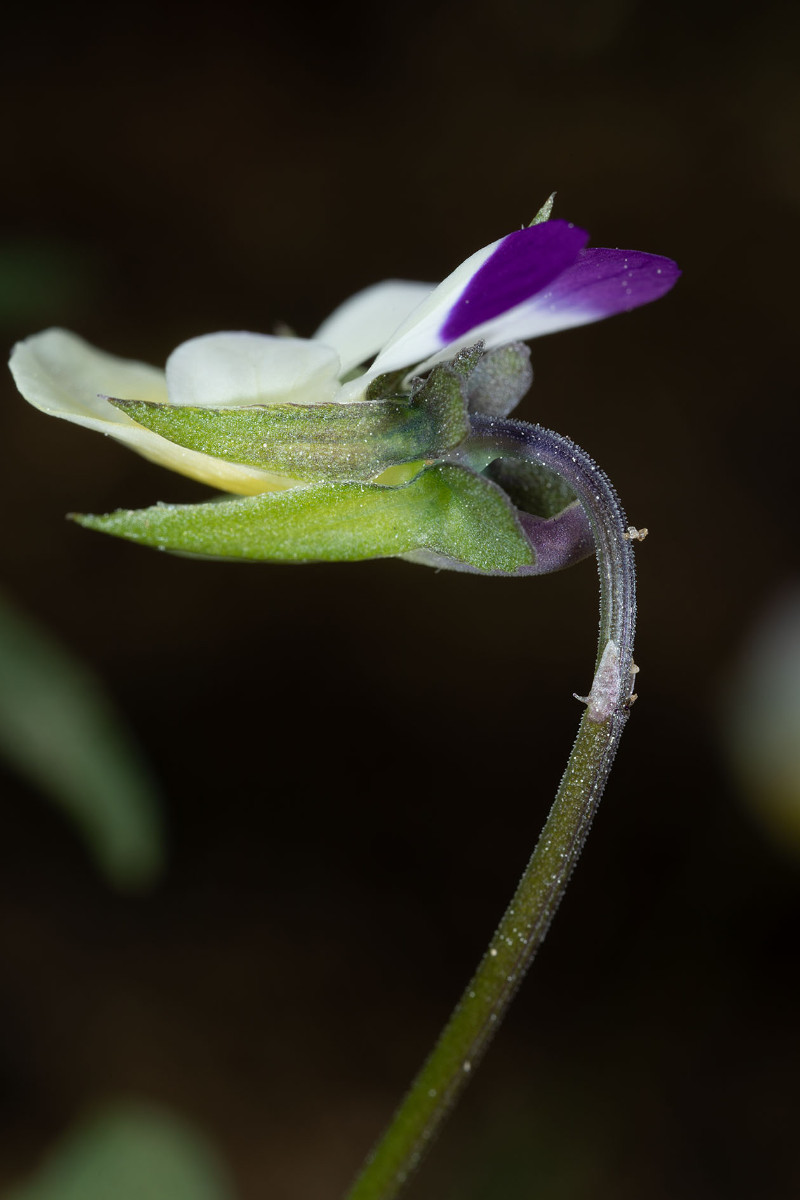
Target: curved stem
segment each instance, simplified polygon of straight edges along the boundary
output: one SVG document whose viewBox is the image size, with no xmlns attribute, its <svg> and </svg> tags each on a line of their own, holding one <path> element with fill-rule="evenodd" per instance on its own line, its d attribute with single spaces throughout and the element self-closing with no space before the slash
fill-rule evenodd
<svg viewBox="0 0 800 1200">
<path fill-rule="evenodd" d="M 595 676 L 575 743 L 548 819 L 518 887 L 483 958 L 426 1063 L 347 1196 L 347 1200 L 390 1200 L 398 1194 L 477 1066 L 547 932 L 581 850 L 604 787 L 630 707 L 634 667 L 632 657 L 636 607 L 634 560 L 625 516 L 610 481 L 583 450 L 561 435 L 517 421 L 475 416 L 471 419 L 473 434 L 459 450 L 456 460 L 481 470 L 496 458 L 511 457 L 535 462 L 564 478 L 579 498 L 593 530 L 600 580 L 600 633 Z"/>
</svg>

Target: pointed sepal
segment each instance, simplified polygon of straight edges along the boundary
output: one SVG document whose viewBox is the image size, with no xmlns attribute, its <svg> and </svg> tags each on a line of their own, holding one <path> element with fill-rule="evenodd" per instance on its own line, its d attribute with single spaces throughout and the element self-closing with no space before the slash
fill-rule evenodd
<svg viewBox="0 0 800 1200">
<path fill-rule="evenodd" d="M 408 554 L 421 549 L 484 573 L 513 573 L 534 563 L 535 553 L 512 504 L 497 485 L 465 467 L 441 463 L 422 471 L 408 483 L 398 487 L 352 482 L 331 482 L 196 505 L 159 505 L 143 510 L 121 510 L 105 516 L 78 515 L 73 518 L 81 525 L 159 549 L 204 557 L 278 562 L 351 561 Z"/>
<path fill-rule="evenodd" d="M 436 368 L 410 395 L 385 395 L 394 379 L 376 380 L 366 400 L 346 404 L 274 405 L 216 409 L 110 398 L 111 403 L 145 428 L 182 447 L 231 462 L 278 473 L 307 482 L 372 479 L 393 465 L 441 459 L 470 433 L 462 373 L 444 364 Z"/>
<path fill-rule="evenodd" d="M 529 227 L 542 223 L 550 219 L 553 210 L 556 194 L 556 192 L 552 192 L 533 218 Z"/>
</svg>

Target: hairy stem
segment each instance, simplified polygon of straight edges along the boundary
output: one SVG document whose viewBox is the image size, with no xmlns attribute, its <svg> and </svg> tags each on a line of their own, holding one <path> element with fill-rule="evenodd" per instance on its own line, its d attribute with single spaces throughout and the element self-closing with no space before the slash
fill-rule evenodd
<svg viewBox="0 0 800 1200">
<path fill-rule="evenodd" d="M 548 819 L 516 891 L 485 954 L 427 1061 L 347 1196 L 347 1200 L 390 1200 L 398 1194 L 477 1066 L 545 936 L 575 866 L 608 777 L 630 707 L 634 669 L 632 655 L 636 613 L 634 560 L 626 519 L 610 481 L 585 452 L 561 435 L 517 421 L 473 416 L 472 435 L 459 451 L 457 460 L 480 470 L 499 457 L 531 460 L 564 478 L 579 498 L 593 531 L 600 579 L 600 632 L 594 679 L 575 742 Z"/>
</svg>

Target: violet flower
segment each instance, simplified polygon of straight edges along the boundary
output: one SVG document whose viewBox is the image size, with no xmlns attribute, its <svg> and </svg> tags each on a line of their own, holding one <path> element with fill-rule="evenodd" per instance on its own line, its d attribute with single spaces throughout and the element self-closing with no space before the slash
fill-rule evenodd
<svg viewBox="0 0 800 1200">
<path fill-rule="evenodd" d="M 487 574 L 522 575 L 557 570 L 595 551 L 600 576 L 600 626 L 594 676 L 574 746 L 545 828 L 491 944 L 428 1060 L 350 1192 L 348 1200 L 391 1200 L 400 1191 L 485 1051 L 550 924 L 595 813 L 633 701 L 633 641 L 636 613 L 633 540 L 642 534 L 628 523 L 609 479 L 582 449 L 558 434 L 507 417 L 532 381 L 527 340 L 630 310 L 664 295 L 680 274 L 670 259 L 634 251 L 587 248 L 588 234 L 569 222 L 549 219 L 549 202 L 533 223 L 476 252 L 437 286 L 391 280 L 359 292 L 333 313 L 309 340 L 239 332 L 200 336 L 176 348 L 163 370 L 109 356 L 63 330 L 48 330 L 15 346 L 10 365 L 21 394 L 45 412 L 108 434 L 147 457 L 232 494 L 205 504 L 167 505 L 79 519 L 85 525 L 160 548 L 199 555 L 281 561 L 348 560 L 390 556 Z"/>
<path fill-rule="evenodd" d="M 182 343 L 168 358 L 165 370 L 103 353 L 67 331 L 51 328 L 16 345 L 9 364 L 21 394 L 42 411 L 112 436 L 153 461 L 227 492 L 249 495 L 304 484 L 303 477 L 231 460 L 221 455 L 186 448 L 141 425 L 109 398 L 212 410 L 270 406 L 342 404 L 364 401 L 368 386 L 381 375 L 401 370 L 417 376 L 450 359 L 462 348 L 481 342 L 486 350 L 602 319 L 657 299 L 673 285 L 679 273 L 674 263 L 660 256 L 632 251 L 586 248 L 589 234 L 567 221 L 549 220 L 515 231 L 474 253 L 439 285 L 392 280 L 369 287 L 344 302 L 309 339 L 240 332 L 211 333 Z"/>
</svg>

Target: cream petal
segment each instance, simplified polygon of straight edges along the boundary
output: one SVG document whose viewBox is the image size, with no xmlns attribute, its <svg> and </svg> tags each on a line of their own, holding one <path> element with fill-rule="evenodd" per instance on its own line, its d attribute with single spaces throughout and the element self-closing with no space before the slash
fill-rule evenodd
<svg viewBox="0 0 800 1200">
<path fill-rule="evenodd" d="M 155 434 L 131 422 L 132 430 L 106 430 L 112 436 L 128 445 L 149 460 L 221 491 L 245 495 L 253 495 L 305 485 L 300 481 L 291 477 L 223 461 L 212 456 L 180 447 Z"/>
<path fill-rule="evenodd" d="M 313 340 L 239 332 L 221 332 L 194 338 L 180 345 L 169 357 L 166 367 L 166 382 L 170 403 L 213 408 L 281 403 L 312 404 L 331 402 L 335 397 L 340 369 L 338 355 L 331 347 Z"/>
<path fill-rule="evenodd" d="M 72 333 L 59 329 L 51 329 L 16 344 L 9 365 L 17 387 L 26 400 L 44 412 L 110 436 L 152 461 L 221 490 L 244 494 L 254 494 L 294 486 L 297 481 L 283 476 L 225 462 L 204 454 L 179 447 L 139 425 L 104 398 L 109 395 L 120 398 L 166 403 L 167 393 L 164 372 L 146 364 L 119 358 L 96 349 Z"/>
<path fill-rule="evenodd" d="M 60 328 L 51 328 L 14 346 L 9 365 L 20 392 L 34 406 L 49 414 L 84 423 L 80 418 L 97 419 L 103 423 L 132 424 L 128 417 L 108 404 L 105 397 L 111 395 L 116 398 L 166 402 L 167 394 L 164 371 L 144 363 L 120 358 L 97 349 L 76 335 Z"/>
<path fill-rule="evenodd" d="M 315 333 L 314 338 L 334 348 L 340 357 L 342 374 L 373 358 L 412 312 L 420 306 L 433 292 L 435 285 L 401 280 L 388 280 L 360 291 L 341 304 L 323 323 Z"/>
</svg>

